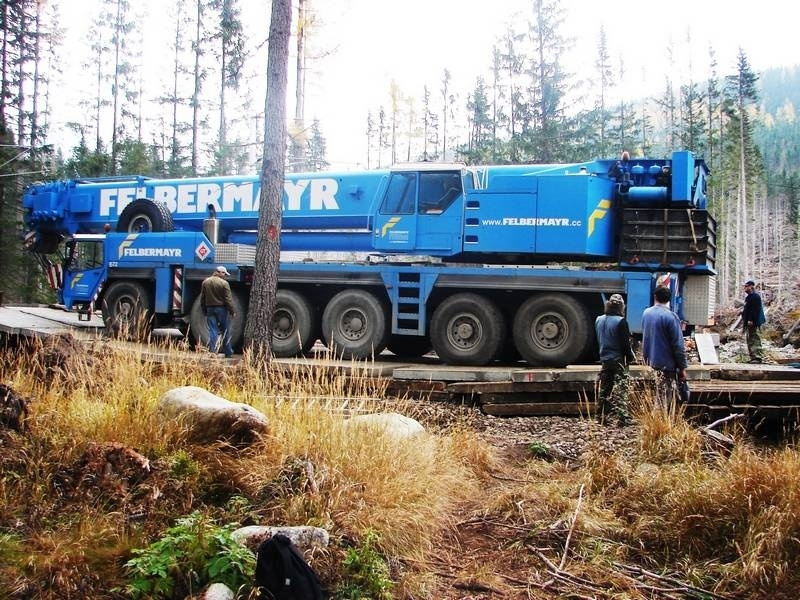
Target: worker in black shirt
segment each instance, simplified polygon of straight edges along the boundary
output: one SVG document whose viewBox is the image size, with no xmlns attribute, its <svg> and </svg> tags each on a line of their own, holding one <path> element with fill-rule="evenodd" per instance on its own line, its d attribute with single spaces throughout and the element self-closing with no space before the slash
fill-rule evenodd
<svg viewBox="0 0 800 600">
<path fill-rule="evenodd" d="M 746 334 L 746 341 L 751 363 L 761 363 L 764 361 L 762 345 L 760 333 L 760 327 L 764 324 L 766 320 L 763 308 L 763 302 L 759 293 L 755 291 L 755 281 L 749 280 L 744 283 L 744 290 L 746 294 L 741 315 L 742 327 Z"/>
<path fill-rule="evenodd" d="M 595 414 L 602 424 L 612 415 L 620 427 L 631 423 L 627 401 L 629 381 L 628 365 L 636 360 L 631 346 L 630 331 L 625 315 L 625 304 L 621 295 L 613 294 L 605 304 L 604 314 L 596 318 L 595 327 L 600 353 L 600 359 L 602 366 L 599 378 L 599 394 Z"/>
</svg>

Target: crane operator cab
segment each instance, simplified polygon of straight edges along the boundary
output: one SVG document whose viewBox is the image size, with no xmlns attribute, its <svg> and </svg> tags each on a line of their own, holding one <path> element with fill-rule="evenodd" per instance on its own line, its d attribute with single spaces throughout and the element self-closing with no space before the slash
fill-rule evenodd
<svg viewBox="0 0 800 600">
<path fill-rule="evenodd" d="M 448 256 L 460 251 L 462 243 L 464 193 L 465 185 L 471 187 L 473 175 L 462 165 L 419 164 L 393 168 L 376 218 L 374 232 L 374 250 Z"/>
</svg>

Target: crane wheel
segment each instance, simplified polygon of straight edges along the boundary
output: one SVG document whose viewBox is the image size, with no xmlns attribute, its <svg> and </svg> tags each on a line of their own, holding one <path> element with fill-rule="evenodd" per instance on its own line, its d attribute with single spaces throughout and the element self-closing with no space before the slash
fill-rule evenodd
<svg viewBox="0 0 800 600">
<path fill-rule="evenodd" d="M 322 318 L 322 330 L 325 342 L 332 350 L 336 356 L 345 359 L 361 359 L 378 356 L 386 347 L 389 340 L 391 317 L 388 305 L 369 292 L 361 289 L 342 290 L 333 297 L 326 306 Z"/>
<path fill-rule="evenodd" d="M 431 341 L 440 359 L 449 364 L 464 365 L 485 365 L 494 359 L 503 347 L 506 329 L 505 320 L 501 312 L 493 301 L 476 294 L 465 293 L 454 295 L 444 300 L 434 311 L 431 321 Z"/>
<path fill-rule="evenodd" d="M 580 359 L 587 347 L 593 343 L 593 335 L 587 310 L 578 300 L 565 294 L 538 295 L 530 298 L 520 306 L 515 315 L 513 326 L 515 346 L 525 360 L 533 366 L 548 366 L 563 367 Z"/>
<path fill-rule="evenodd" d="M 291 357 L 308 352 L 313 346 L 316 340 L 317 322 L 318 316 L 309 302 L 302 294 L 289 290 L 279 289 L 276 293 L 275 307 L 273 315 L 272 328 L 272 354 L 277 357 Z"/>
<path fill-rule="evenodd" d="M 101 310 L 106 330 L 112 335 L 121 339 L 138 341 L 147 339 L 152 328 L 153 310 L 153 305 L 150 293 L 141 283 L 128 281 L 115 281 L 110 284 L 105 293 L 101 305 Z"/>
</svg>

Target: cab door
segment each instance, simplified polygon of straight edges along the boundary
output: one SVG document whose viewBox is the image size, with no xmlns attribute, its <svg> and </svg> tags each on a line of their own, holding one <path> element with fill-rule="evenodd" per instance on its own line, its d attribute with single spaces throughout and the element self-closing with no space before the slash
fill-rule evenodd
<svg viewBox="0 0 800 600">
<path fill-rule="evenodd" d="M 416 213 L 418 176 L 417 172 L 412 171 L 392 172 L 382 203 L 375 219 L 373 247 L 377 250 L 394 253 L 409 253 L 414 250 L 416 241 Z"/>
<path fill-rule="evenodd" d="M 86 305 L 93 303 L 97 296 L 101 284 L 105 281 L 104 242 L 103 236 L 77 236 L 66 243 L 66 252 L 63 271 L 64 277 L 62 292 L 62 300 L 66 308 L 72 309 L 75 304 Z"/>
<path fill-rule="evenodd" d="M 377 250 L 395 253 L 411 253 L 438 256 L 450 256 L 460 252 L 462 245 L 463 217 L 463 187 L 460 169 L 436 169 L 426 168 L 422 170 L 393 171 L 375 222 L 373 247 Z"/>
<path fill-rule="evenodd" d="M 439 170 L 422 171 L 419 173 L 416 253 L 437 256 L 451 256 L 459 253 L 462 249 L 463 227 L 463 203 L 464 199 L 461 169 L 443 169 Z"/>
</svg>

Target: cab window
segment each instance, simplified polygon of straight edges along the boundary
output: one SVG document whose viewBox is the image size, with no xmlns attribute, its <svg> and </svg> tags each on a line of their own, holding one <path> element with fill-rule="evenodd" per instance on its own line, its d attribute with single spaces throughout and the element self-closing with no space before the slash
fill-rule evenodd
<svg viewBox="0 0 800 600">
<path fill-rule="evenodd" d="M 446 172 L 424 172 L 420 174 L 420 195 L 419 210 L 420 214 L 442 214 L 462 193 L 462 186 L 460 173 L 453 171 Z"/>
<path fill-rule="evenodd" d="M 103 266 L 103 242 L 99 241 L 73 241 L 67 245 L 67 264 L 69 269 L 74 270 L 84 270 L 98 268 Z"/>
<path fill-rule="evenodd" d="M 413 172 L 392 173 L 380 210 L 381 214 L 413 214 L 416 190 L 416 186 L 417 174 Z"/>
</svg>

